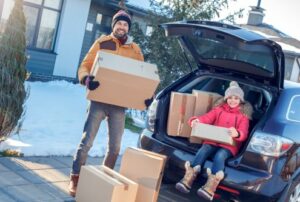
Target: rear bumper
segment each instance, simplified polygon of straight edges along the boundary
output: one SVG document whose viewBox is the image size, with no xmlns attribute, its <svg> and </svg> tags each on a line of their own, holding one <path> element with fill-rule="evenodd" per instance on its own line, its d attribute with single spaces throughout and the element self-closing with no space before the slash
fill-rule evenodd
<svg viewBox="0 0 300 202">
<path fill-rule="evenodd" d="M 269 173 L 255 170 L 237 165 L 237 167 L 231 167 L 227 166 L 225 169 L 225 177 L 220 185 L 235 191 L 236 193 L 219 189 L 218 190 L 222 196 L 227 196 L 230 198 L 236 198 L 240 201 L 277 201 L 287 186 L 287 182 L 283 181 L 278 175 L 273 175 Z M 149 130 L 145 129 L 142 133 L 140 137 L 139 146 L 144 149 L 152 151 L 166 155 L 168 158 L 165 170 L 164 177 L 173 182 L 176 182 L 182 178 L 184 174 L 184 162 L 188 160 L 189 161 L 193 160 L 194 155 L 190 153 L 176 148 L 162 142 L 152 137 L 152 133 Z M 211 167 L 212 161 L 206 161 L 203 171 L 206 168 Z M 202 172 L 202 175 L 205 179 L 205 172 Z M 200 176 L 198 182 L 202 180 L 204 179 Z"/>
</svg>

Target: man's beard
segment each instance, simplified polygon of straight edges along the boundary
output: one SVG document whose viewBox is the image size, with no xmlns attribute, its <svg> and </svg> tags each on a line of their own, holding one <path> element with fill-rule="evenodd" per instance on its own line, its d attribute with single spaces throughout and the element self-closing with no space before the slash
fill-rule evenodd
<svg viewBox="0 0 300 202">
<path fill-rule="evenodd" d="M 125 31 L 121 33 L 117 32 L 119 31 L 117 29 L 114 33 L 113 31 L 113 35 L 117 38 L 120 39 L 121 38 L 125 38 L 127 36 L 127 32 Z"/>
</svg>

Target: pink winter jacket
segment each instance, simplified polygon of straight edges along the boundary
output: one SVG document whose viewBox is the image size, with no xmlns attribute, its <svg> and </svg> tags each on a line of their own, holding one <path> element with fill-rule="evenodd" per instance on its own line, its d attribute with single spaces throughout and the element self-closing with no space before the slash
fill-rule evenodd
<svg viewBox="0 0 300 202">
<path fill-rule="evenodd" d="M 242 142 L 246 140 L 248 136 L 249 120 L 249 119 L 245 114 L 241 112 L 241 105 L 237 107 L 233 108 L 230 108 L 228 104 L 226 103 L 225 103 L 223 104 L 212 109 L 212 110 L 205 114 L 201 116 L 194 116 L 189 119 L 189 124 L 191 127 L 191 122 L 196 119 L 197 119 L 202 123 L 209 124 L 217 126 L 229 128 L 232 127 L 236 128 L 239 134 L 239 137 L 235 138 L 236 142 L 236 146 L 233 146 L 215 142 L 207 140 L 204 141 L 203 144 L 208 144 L 222 147 L 227 149 L 230 150 L 234 157 L 237 154 L 242 144 Z"/>
</svg>

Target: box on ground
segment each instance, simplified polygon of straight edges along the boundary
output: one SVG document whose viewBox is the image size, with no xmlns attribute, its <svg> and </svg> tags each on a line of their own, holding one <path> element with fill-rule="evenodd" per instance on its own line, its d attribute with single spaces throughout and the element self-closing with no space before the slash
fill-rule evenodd
<svg viewBox="0 0 300 202">
<path fill-rule="evenodd" d="M 134 181 L 139 184 L 136 200 L 136 202 L 156 202 L 158 197 L 159 192 L 162 178 L 165 164 L 166 162 L 166 156 L 145 150 L 136 148 L 129 147 L 125 151 L 122 158 L 120 168 L 120 174 L 121 174 Z"/>
<path fill-rule="evenodd" d="M 220 143 L 231 145 L 235 145 L 236 143 L 234 139 L 228 134 L 228 128 L 221 127 L 207 124 L 199 123 L 198 123 L 192 128 L 191 137 L 192 137 L 196 139 L 204 140 L 208 140 Z"/>
<path fill-rule="evenodd" d="M 125 202 L 123 201 L 129 202 L 133 202 L 135 201 L 138 188 L 138 184 L 131 180 L 125 177 L 113 170 L 105 166 L 92 166 L 82 166 L 79 179 L 76 196 L 76 201 L 79 202 Z"/>
<path fill-rule="evenodd" d="M 168 117 L 167 130 L 167 134 L 171 136 L 174 136 L 189 137 L 191 132 L 191 128 L 188 124 L 188 119 L 194 115 L 194 109 L 196 97 L 194 95 L 185 93 L 172 92 L 171 94 L 169 112 Z"/>
<path fill-rule="evenodd" d="M 144 110 L 145 108 L 144 100 L 152 97 L 159 83 L 160 82 L 156 65 L 122 56 L 103 51 L 99 51 L 95 59 L 93 66 L 92 73 L 95 76 L 95 80 L 100 81 L 100 86 L 95 90 L 87 92 L 87 99 L 129 108 Z"/>
</svg>

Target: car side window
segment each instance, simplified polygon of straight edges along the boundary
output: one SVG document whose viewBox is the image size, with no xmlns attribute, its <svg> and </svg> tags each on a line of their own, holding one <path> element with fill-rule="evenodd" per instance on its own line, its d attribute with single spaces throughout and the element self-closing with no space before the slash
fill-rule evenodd
<svg viewBox="0 0 300 202">
<path fill-rule="evenodd" d="M 300 122 L 300 95 L 297 95 L 293 96 L 291 100 L 288 108 L 287 115 L 286 114 L 287 119 L 291 121 Z"/>
</svg>

